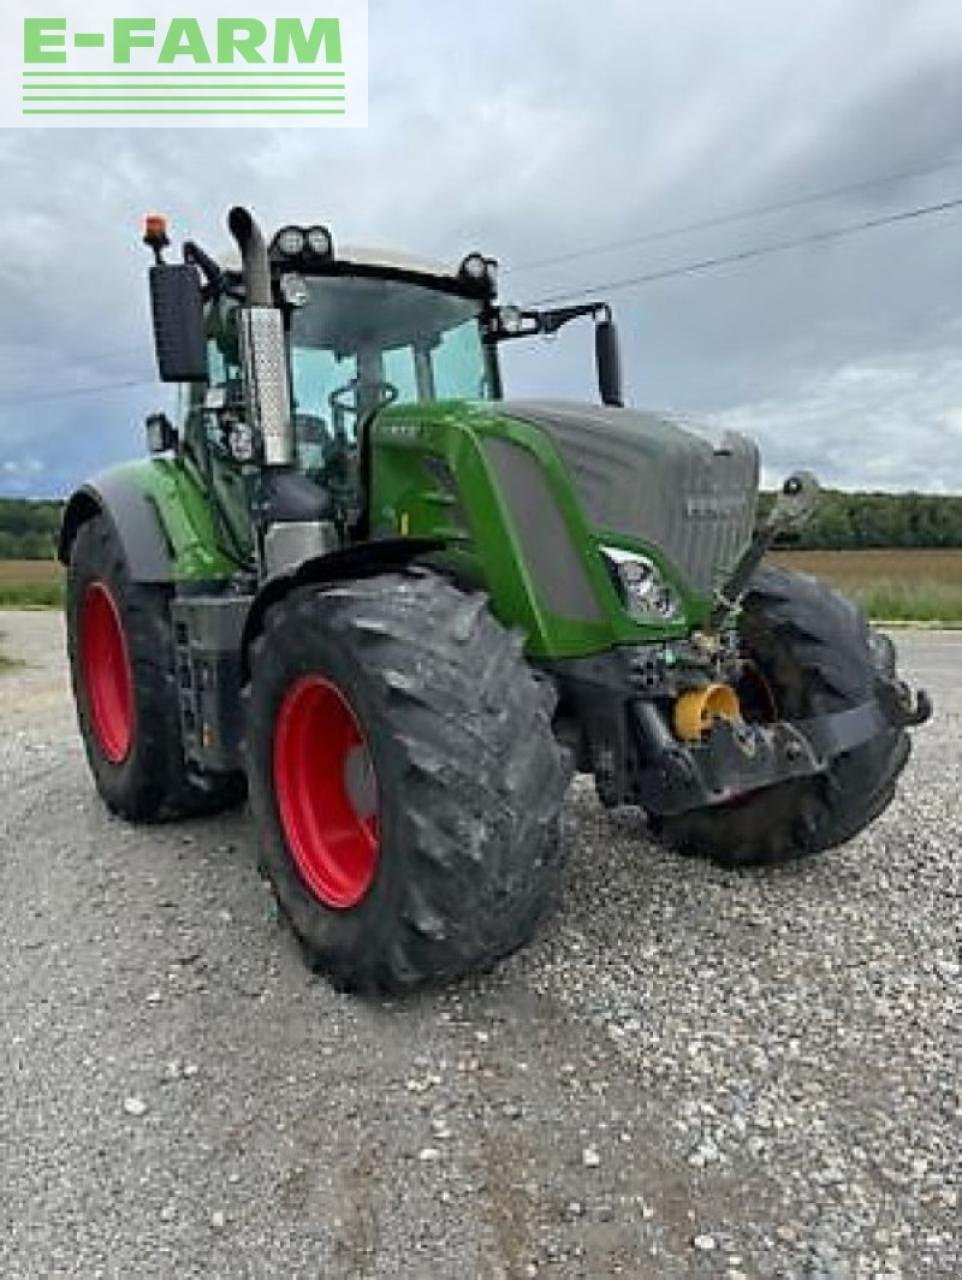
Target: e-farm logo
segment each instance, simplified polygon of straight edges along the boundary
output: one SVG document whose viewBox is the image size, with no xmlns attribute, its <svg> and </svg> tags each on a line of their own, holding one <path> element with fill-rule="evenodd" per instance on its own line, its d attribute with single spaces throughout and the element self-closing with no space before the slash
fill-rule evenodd
<svg viewBox="0 0 962 1280">
<path fill-rule="evenodd" d="M 0 125 L 84 127 L 187 127 L 283 125 L 302 127 L 364 126 L 367 118 L 367 0 L 319 0 L 310 9 L 298 0 L 269 5 L 259 0 L 243 16 L 223 10 L 217 0 L 193 0 L 189 17 L 175 0 L 163 0 L 134 12 L 128 0 L 80 0 L 58 6 L 38 11 L 37 3 L 13 3 L 19 18 L 18 44 L 23 56 L 18 76 L 19 102 L 11 101 L 11 76 L 3 76 L 6 97 Z"/>
</svg>

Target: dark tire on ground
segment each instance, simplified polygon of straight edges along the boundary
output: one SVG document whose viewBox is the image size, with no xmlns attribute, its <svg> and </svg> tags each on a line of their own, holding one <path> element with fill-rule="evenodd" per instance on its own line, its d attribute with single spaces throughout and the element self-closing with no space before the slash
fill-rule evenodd
<svg viewBox="0 0 962 1280">
<path fill-rule="evenodd" d="M 836 757 L 825 775 L 791 782 L 743 797 L 731 804 L 703 809 L 653 822 L 657 835 L 686 854 L 705 855 L 725 866 L 781 863 L 835 847 L 851 839 L 886 808 L 894 796 L 896 781 L 910 754 L 909 737 L 904 730 L 892 728 L 852 751 Z M 745 600 L 741 628 L 744 649 L 764 676 L 780 718 L 794 719 L 841 711 L 869 700 L 877 674 L 892 675 L 896 656 L 890 641 L 870 627 L 856 604 L 812 577 L 766 566 L 756 572 Z"/>
<path fill-rule="evenodd" d="M 522 657 L 522 640 L 496 623 L 482 594 L 465 594 L 425 569 L 330 585 L 298 588 L 272 608 L 252 649 L 247 742 L 251 802 L 259 830 L 263 868 L 312 968 L 325 972 L 338 989 L 367 993 L 408 991 L 485 969 L 528 941 L 557 902 L 561 873 L 560 812 L 571 769 L 550 728 L 555 692 L 537 681 Z M 373 768 L 375 817 L 364 819 L 378 835 L 369 878 L 358 901 L 337 907 L 327 904 L 300 871 L 282 814 L 285 784 L 279 772 L 285 708 L 311 680 L 344 701 Z M 322 720 L 319 747 L 324 750 L 326 720 Z"/>
<path fill-rule="evenodd" d="M 66 609 L 69 662 L 78 719 L 88 761 L 101 797 L 113 812 L 130 821 L 148 822 L 216 812 L 240 802 L 246 793 L 242 774 L 210 776 L 202 786 L 188 775 L 182 747 L 174 648 L 167 587 L 131 583 L 122 547 L 109 520 L 97 515 L 82 525 L 73 544 L 67 576 Z M 121 637 L 113 655 L 127 670 L 116 677 L 127 682 L 127 706 L 107 720 L 107 735 L 94 709 L 91 688 L 90 654 L 84 655 L 85 611 L 92 601 Z"/>
</svg>

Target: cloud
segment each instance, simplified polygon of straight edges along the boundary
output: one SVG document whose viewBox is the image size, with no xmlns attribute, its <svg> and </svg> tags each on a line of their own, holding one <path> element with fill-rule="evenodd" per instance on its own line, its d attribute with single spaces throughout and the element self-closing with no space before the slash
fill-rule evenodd
<svg viewBox="0 0 962 1280">
<path fill-rule="evenodd" d="M 42 485 L 45 465 L 40 458 L 25 456 L 17 459 L 0 459 L 0 492 L 4 491 L 12 495 L 29 495 L 35 492 L 38 485 Z"/>
<path fill-rule="evenodd" d="M 762 448 L 766 483 L 773 485 L 793 469 L 805 467 L 814 471 L 824 483 L 836 487 L 887 490 L 921 490 L 946 493 L 962 491 L 962 345 L 958 342 L 940 349 L 892 352 L 883 358 L 851 363 L 801 382 L 794 391 L 766 401 L 744 404 L 708 417 L 714 426 L 745 432 L 758 440 Z"/>
<path fill-rule="evenodd" d="M 549 0 L 490 0 L 481 10 L 430 0 L 380 0 L 371 6 L 371 97 L 368 129 L 357 131 L 5 131 L 0 142 L 0 458 L 43 460 L 37 482 L 63 491 L 91 470 L 140 451 L 142 415 L 169 400 L 153 380 L 139 217 L 155 207 L 170 214 L 178 231 L 219 249 L 227 205 L 247 201 L 270 227 L 299 218 L 328 222 L 341 242 L 378 243 L 451 259 L 477 246 L 515 264 L 754 204 L 936 162 L 952 152 L 962 131 L 962 8 L 948 0 L 786 4 L 604 0 L 590 9 Z M 945 216 L 614 295 L 633 402 L 698 415 L 731 415 L 762 433 L 772 467 L 786 467 L 796 439 L 808 457 L 802 427 L 829 450 L 829 470 L 852 484 L 912 483 L 927 489 L 960 484 L 945 460 L 949 426 L 961 403 L 952 345 L 962 288 L 959 217 Z M 504 293 L 519 301 L 828 227 L 962 192 L 962 166 L 850 197 L 504 278 Z M 590 332 L 575 327 L 551 347 L 519 344 L 505 360 L 512 391 L 586 397 L 593 394 Z M 91 387 L 139 379 L 144 386 L 92 394 Z M 58 401 L 35 397 L 76 389 L 84 394 Z M 404 55 L 417 32 L 417 58 Z"/>
</svg>

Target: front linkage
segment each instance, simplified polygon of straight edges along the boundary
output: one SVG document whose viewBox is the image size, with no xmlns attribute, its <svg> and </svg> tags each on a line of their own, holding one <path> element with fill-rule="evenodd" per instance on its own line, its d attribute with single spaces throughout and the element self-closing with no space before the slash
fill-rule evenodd
<svg viewBox="0 0 962 1280">
<path fill-rule="evenodd" d="M 609 807 L 633 803 L 660 817 L 717 806 L 789 781 L 825 775 L 835 759 L 855 751 L 883 735 L 923 724 L 932 714 L 932 703 L 925 691 L 914 692 L 895 675 L 893 661 L 874 666 L 865 699 L 854 705 L 792 719 L 781 718 L 777 697 L 760 665 L 741 651 L 738 628 L 744 600 L 766 554 L 778 537 L 803 527 L 816 508 L 819 492 L 815 477 L 803 471 L 788 478 L 770 514 L 716 594 L 710 626 L 686 642 L 617 649 L 600 657 L 546 664 L 563 691 L 561 728 L 583 771 L 593 772 L 601 801 Z M 891 646 L 875 637 L 883 653 L 890 658 Z"/>
</svg>

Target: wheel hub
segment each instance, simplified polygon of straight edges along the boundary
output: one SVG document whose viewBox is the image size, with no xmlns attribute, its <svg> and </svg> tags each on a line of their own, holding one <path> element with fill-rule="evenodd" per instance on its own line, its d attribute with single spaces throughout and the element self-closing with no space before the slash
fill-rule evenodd
<svg viewBox="0 0 962 1280">
<path fill-rule="evenodd" d="M 289 849 L 302 880 L 315 897 L 327 907 L 343 910 L 357 905 L 368 892 L 376 874 L 380 844 L 378 789 L 374 764 L 358 720 L 342 691 L 325 677 L 310 675 L 299 678 L 285 694 L 276 724 L 273 754 L 274 781 L 280 821 Z"/>
<path fill-rule="evenodd" d="M 100 580 L 88 583 L 80 605 L 79 634 L 81 666 L 93 730 L 100 749 L 110 764 L 119 765 L 128 757 L 133 742 L 135 707 L 132 669 L 119 610 L 109 588 Z"/>
</svg>

